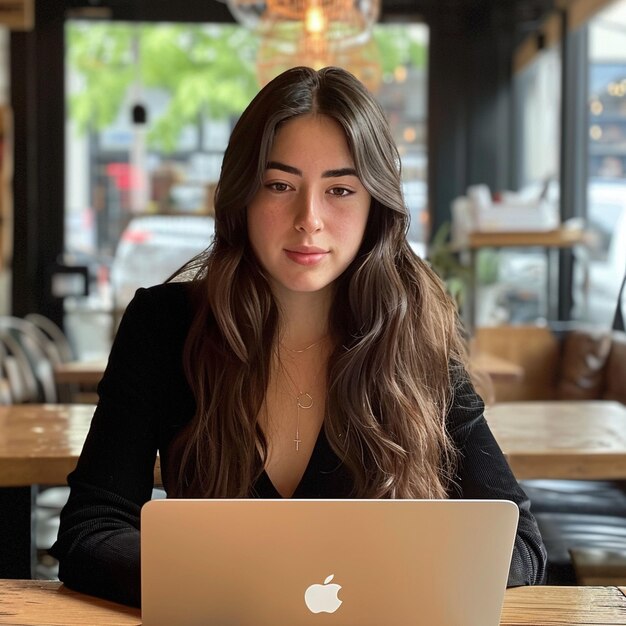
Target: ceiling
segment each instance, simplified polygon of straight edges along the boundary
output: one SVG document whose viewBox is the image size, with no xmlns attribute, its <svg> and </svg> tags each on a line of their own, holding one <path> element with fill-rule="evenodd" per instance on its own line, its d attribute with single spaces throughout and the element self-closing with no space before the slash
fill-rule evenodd
<svg viewBox="0 0 626 626">
<path fill-rule="evenodd" d="M 418 17 L 429 22 L 436 20 L 457 29 L 479 22 L 496 26 L 520 37 L 537 30 L 543 17 L 553 9 L 558 0 L 382 0 L 382 21 L 402 21 Z M 224 0 L 179 0 L 174 3 L 170 0 L 64 0 L 64 7 L 80 14 L 124 20 L 175 21 L 201 21 L 230 22 L 232 18 Z"/>
<path fill-rule="evenodd" d="M 441 19 L 450 19 L 456 21 L 471 22 L 481 18 L 495 18 L 502 25 L 508 29 L 521 33 L 536 31 L 544 17 L 555 8 L 556 0 L 382 0 L 383 12 L 383 19 L 400 19 L 404 16 L 421 15 L 427 18 L 437 16 Z"/>
</svg>

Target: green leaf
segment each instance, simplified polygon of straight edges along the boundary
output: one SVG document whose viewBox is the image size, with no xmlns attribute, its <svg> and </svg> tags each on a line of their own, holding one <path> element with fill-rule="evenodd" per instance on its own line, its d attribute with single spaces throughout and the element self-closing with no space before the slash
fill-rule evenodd
<svg viewBox="0 0 626 626">
<path fill-rule="evenodd" d="M 175 149 L 182 131 L 187 125 L 197 122 L 203 114 L 215 119 L 223 119 L 241 112 L 258 91 L 253 61 L 258 43 L 254 35 L 237 25 L 165 24 L 140 26 L 121 23 L 92 23 L 73 21 L 67 27 L 68 57 L 72 86 L 68 100 L 70 117 L 82 133 L 89 128 L 101 130 L 110 125 L 117 117 L 133 84 L 162 89 L 169 97 L 169 104 L 160 116 L 151 120 L 148 138 L 153 147 L 170 152 Z"/>
</svg>

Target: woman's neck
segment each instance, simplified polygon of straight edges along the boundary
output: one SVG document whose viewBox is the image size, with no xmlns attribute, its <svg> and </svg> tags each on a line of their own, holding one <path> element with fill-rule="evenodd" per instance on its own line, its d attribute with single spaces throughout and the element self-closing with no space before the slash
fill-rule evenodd
<svg viewBox="0 0 626 626">
<path fill-rule="evenodd" d="M 294 297 L 282 298 L 280 302 L 281 318 L 281 343 L 286 347 L 293 350 L 299 350 L 305 348 L 311 344 L 319 341 L 327 336 L 329 331 L 328 324 L 330 301 L 319 294 L 294 294 Z"/>
</svg>

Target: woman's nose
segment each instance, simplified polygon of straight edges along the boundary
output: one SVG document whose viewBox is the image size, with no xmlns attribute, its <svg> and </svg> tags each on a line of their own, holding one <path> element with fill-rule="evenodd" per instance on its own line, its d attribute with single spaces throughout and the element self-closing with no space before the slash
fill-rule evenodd
<svg viewBox="0 0 626 626">
<path fill-rule="evenodd" d="M 294 225 L 296 230 L 308 233 L 313 233 L 322 229 L 323 225 L 321 213 L 320 201 L 316 198 L 314 194 L 307 194 L 303 200 L 297 213 Z"/>
</svg>

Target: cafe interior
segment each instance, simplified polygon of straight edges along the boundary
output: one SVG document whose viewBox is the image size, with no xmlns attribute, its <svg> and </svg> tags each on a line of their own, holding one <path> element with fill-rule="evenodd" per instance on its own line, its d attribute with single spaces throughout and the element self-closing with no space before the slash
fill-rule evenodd
<svg viewBox="0 0 626 626">
<path fill-rule="evenodd" d="M 486 405 L 485 416 L 514 473 L 528 495 L 548 552 L 548 584 L 554 596 L 506 596 L 502 624 L 548 624 L 549 610 L 562 612 L 563 624 L 610 623 L 626 623 L 626 334 L 624 330 L 626 253 L 626 0 L 4 0 L 0 0 L 0 510 L 0 608 L 4 591 L 13 591 L 15 616 L 31 596 L 50 603 L 79 602 L 78 595 L 58 598 L 57 562 L 46 552 L 56 537 L 60 510 L 67 497 L 66 477 L 77 461 L 97 399 L 96 390 L 121 317 L 136 289 L 159 283 L 210 243 L 214 231 L 213 197 L 228 136 L 240 113 L 262 85 L 288 67 L 339 65 L 351 71 L 375 94 L 389 120 L 402 160 L 403 193 L 412 218 L 407 236 L 415 253 L 427 260 L 456 300 L 467 338 L 470 369 Z M 80 614 L 75 623 L 135 623 L 136 614 L 121 609 L 116 622 Z"/>
</svg>

